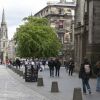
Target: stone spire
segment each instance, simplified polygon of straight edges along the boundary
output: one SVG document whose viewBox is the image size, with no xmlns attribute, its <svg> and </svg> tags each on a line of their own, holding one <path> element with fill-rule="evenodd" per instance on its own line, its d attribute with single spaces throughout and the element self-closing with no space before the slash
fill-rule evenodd
<svg viewBox="0 0 100 100">
<path fill-rule="evenodd" d="M 2 17 L 1 25 L 0 36 L 0 49 L 2 53 L 1 57 L 0 58 L 5 65 L 6 63 L 6 59 L 8 52 L 7 50 L 8 46 L 8 38 L 7 29 L 7 25 L 5 19 L 5 13 L 3 8 Z"/>
<path fill-rule="evenodd" d="M 2 25 L 6 24 L 5 19 L 5 13 L 3 8 L 2 16 L 2 20 L 1 25 Z"/>
<path fill-rule="evenodd" d="M 7 25 L 5 19 L 5 13 L 3 8 L 2 16 L 1 27 L 1 37 L 6 37 L 4 38 L 8 39 L 7 29 Z"/>
<path fill-rule="evenodd" d="M 66 3 L 66 0 L 60 0 L 60 3 Z"/>
</svg>

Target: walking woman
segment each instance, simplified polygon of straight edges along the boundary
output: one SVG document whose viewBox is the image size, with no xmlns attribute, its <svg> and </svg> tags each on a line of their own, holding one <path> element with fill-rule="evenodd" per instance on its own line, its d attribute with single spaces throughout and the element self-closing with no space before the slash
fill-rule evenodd
<svg viewBox="0 0 100 100">
<path fill-rule="evenodd" d="M 97 78 L 96 91 L 99 92 L 100 92 L 100 62 L 99 60 L 96 64 L 96 72 Z"/>
</svg>

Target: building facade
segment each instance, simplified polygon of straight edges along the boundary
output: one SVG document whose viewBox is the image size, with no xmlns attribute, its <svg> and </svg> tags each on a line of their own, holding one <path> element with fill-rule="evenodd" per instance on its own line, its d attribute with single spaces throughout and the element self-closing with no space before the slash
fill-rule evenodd
<svg viewBox="0 0 100 100">
<path fill-rule="evenodd" d="M 63 45 L 63 48 L 62 53 L 65 54 L 66 50 L 69 50 L 67 49 L 68 45 L 66 44 L 70 44 L 68 43 L 73 42 L 73 36 L 74 36 L 72 32 L 73 32 L 72 30 L 74 29 L 72 25 L 72 23 L 74 19 L 74 13 L 73 15 L 76 4 L 76 2 L 74 1 L 70 2 L 66 2 L 66 0 L 60 0 L 60 2 L 52 3 L 53 2 L 48 2 L 46 7 L 41 10 L 34 15 L 36 17 L 44 17 L 48 18 L 50 23 L 51 27 L 55 29 L 58 37 Z"/>
<path fill-rule="evenodd" d="M 87 10 L 88 24 L 88 43 L 87 50 L 86 54 L 91 61 L 92 64 L 93 62 L 93 64 L 98 60 L 100 60 L 100 0 L 86 0 L 87 6 Z"/>
<path fill-rule="evenodd" d="M 8 40 L 8 36 L 7 29 L 7 25 L 5 19 L 5 13 L 3 8 L 2 17 L 2 18 L 0 30 L 0 59 L 4 64 L 6 62 L 7 56 Z"/>
<path fill-rule="evenodd" d="M 84 38 L 85 40 L 85 36 L 83 39 L 84 34 L 85 34 L 84 31 L 84 10 L 85 0 L 77 0 L 75 12 L 75 35 L 74 33 L 75 37 L 74 35 L 75 39 L 75 43 L 74 41 L 75 45 L 75 53 L 74 58 L 75 60 L 76 70 L 78 70 L 80 65 L 82 63 L 83 55 L 84 57 L 83 53 L 86 51 L 83 49 L 85 47 L 82 47 L 86 45 L 83 45 L 83 40 Z"/>
<path fill-rule="evenodd" d="M 78 0 L 77 3 L 76 11 L 75 24 L 75 57 L 77 69 L 79 67 L 82 62 L 83 58 L 86 57 L 89 59 L 92 64 L 95 64 L 97 60 L 100 60 L 100 27 L 99 29 L 100 25 L 100 19 L 99 21 L 100 15 L 100 0 Z M 81 10 L 83 10 L 83 14 L 82 12 Z M 82 5 L 84 6 L 81 6 Z"/>
<path fill-rule="evenodd" d="M 13 60 L 16 58 L 16 49 L 15 40 L 13 39 L 11 39 L 8 44 L 8 59 Z"/>
</svg>

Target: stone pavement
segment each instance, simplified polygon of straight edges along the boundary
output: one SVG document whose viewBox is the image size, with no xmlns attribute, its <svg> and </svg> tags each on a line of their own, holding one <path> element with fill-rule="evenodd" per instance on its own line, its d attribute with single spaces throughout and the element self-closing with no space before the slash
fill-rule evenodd
<svg viewBox="0 0 100 100">
<path fill-rule="evenodd" d="M 48 99 L 38 93 L 31 89 L 27 87 L 19 81 L 14 77 L 13 78 L 14 74 L 15 73 L 11 74 L 8 72 L 10 70 L 4 66 L 0 65 L 0 100 L 48 100 Z"/>
<path fill-rule="evenodd" d="M 48 68 L 44 68 L 46 69 L 42 72 L 39 72 L 39 77 L 43 77 L 44 86 L 42 87 L 37 86 L 37 82 L 25 82 L 25 80 L 21 77 L 15 73 L 13 72 L 9 69 L 4 67 L 5 66 L 0 66 L 0 79 L 3 81 L 0 84 L 0 100 L 43 100 L 41 99 L 47 100 L 47 97 L 50 100 L 73 100 L 73 92 L 74 88 L 79 87 L 81 87 L 81 81 L 82 80 L 78 79 L 78 75 L 75 73 L 74 72 L 73 76 L 68 76 L 68 72 L 67 74 L 64 68 L 61 68 L 60 75 L 60 77 L 51 77 L 50 79 L 49 72 Z M 90 95 L 81 95 L 83 96 L 83 100 L 100 100 L 100 93 L 95 92 L 96 79 L 92 79 L 91 78 L 90 83 L 92 90 L 92 94 Z M 58 83 L 59 91 L 61 92 L 57 93 L 51 93 L 51 85 L 53 81 L 57 81 Z M 23 70 L 23 69 L 24 68 L 20 69 Z"/>
</svg>

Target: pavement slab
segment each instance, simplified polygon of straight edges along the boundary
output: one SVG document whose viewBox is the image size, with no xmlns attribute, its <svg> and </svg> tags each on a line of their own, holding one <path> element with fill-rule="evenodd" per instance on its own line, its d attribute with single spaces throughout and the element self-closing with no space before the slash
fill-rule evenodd
<svg viewBox="0 0 100 100">
<path fill-rule="evenodd" d="M 49 100 L 35 91 L 27 87 L 19 81 L 15 79 L 15 78 L 11 76 L 11 73 L 10 75 L 8 71 L 9 69 L 4 66 L 0 66 L 0 100 Z"/>
</svg>

